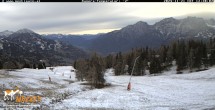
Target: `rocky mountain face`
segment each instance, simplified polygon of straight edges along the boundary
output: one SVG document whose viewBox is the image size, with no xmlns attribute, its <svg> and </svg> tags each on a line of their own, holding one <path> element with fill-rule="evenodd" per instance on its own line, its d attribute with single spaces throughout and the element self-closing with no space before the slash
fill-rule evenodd
<svg viewBox="0 0 215 110">
<path fill-rule="evenodd" d="M 150 25 L 149 26 L 146 22 L 142 22 L 140 21 L 133 25 L 130 25 L 121 29 L 121 30 L 114 31 L 101 36 L 98 38 L 93 40 L 90 49 L 94 51 L 97 51 L 103 54 L 107 54 L 117 52 L 122 51 L 122 52 L 130 50 L 131 48 L 142 47 L 143 45 L 152 47 L 156 47 L 160 46 L 163 40 L 162 36 L 161 38 L 161 33 L 160 33 L 154 28 Z"/>
<path fill-rule="evenodd" d="M 82 50 L 75 47 L 71 45 L 67 45 L 58 41 L 47 39 L 36 33 L 30 30 L 26 29 L 22 29 L 7 36 L 2 37 L 0 41 L 0 56 L 1 54 L 0 61 L 0 66 L 4 66 L 5 61 L 6 62 L 14 62 L 18 63 L 23 64 L 27 63 L 34 64 L 40 63 L 41 60 L 45 62 L 50 65 L 66 65 L 71 64 L 71 62 L 75 60 L 75 59 L 87 57 L 87 54 Z"/>
<path fill-rule="evenodd" d="M 167 39 L 184 38 L 182 39 L 197 38 L 197 37 L 204 38 L 208 38 L 213 37 L 214 33 L 214 29 L 209 26 L 208 27 L 207 21 L 201 18 L 191 17 L 189 17 L 181 20 L 177 20 L 173 18 L 167 18 L 155 24 L 154 27 Z"/>
<path fill-rule="evenodd" d="M 160 45 L 164 45 L 169 43 L 174 40 L 185 39 L 197 39 L 206 40 L 215 37 L 215 32 L 214 23 L 215 23 L 213 19 L 209 20 L 205 20 L 201 18 L 193 17 L 188 17 L 184 19 L 182 19 L 166 18 L 158 22 L 153 25 L 149 25 L 145 22 L 137 22 L 136 24 L 130 25 L 125 27 L 120 30 L 115 31 L 102 35 L 98 38 L 93 40 L 92 44 L 89 48 L 89 49 L 106 54 L 113 53 L 121 51 L 123 52 L 133 49 L 131 48 L 141 47 L 145 47 L 147 46 L 152 48 L 156 48 L 160 46 Z"/>
<path fill-rule="evenodd" d="M 40 35 L 30 30 L 25 29 L 14 32 L 8 31 L 0 32 L 0 48 L 2 53 L 3 49 L 7 54 L 5 55 L 16 55 L 14 54 L 17 50 L 18 55 L 25 57 L 26 56 L 39 56 L 37 60 L 43 58 L 50 61 L 55 62 L 54 60 L 48 60 L 51 58 L 58 59 L 55 61 L 62 61 L 61 63 L 65 61 L 73 60 L 78 58 L 87 56 L 83 50 L 88 51 L 95 51 L 104 55 L 121 51 L 122 52 L 130 51 L 133 48 L 138 48 L 147 46 L 151 48 L 157 48 L 161 45 L 165 45 L 175 40 L 188 39 L 207 40 L 215 37 L 215 20 L 213 19 L 206 20 L 202 18 L 193 17 L 189 17 L 182 19 L 177 19 L 170 17 L 172 18 L 166 18 L 150 26 L 148 23 L 140 21 L 132 25 L 129 25 L 119 30 L 117 30 L 107 33 L 103 34 L 91 35 L 68 35 L 58 34 Z M 20 50 L 21 51 L 27 54 L 21 54 Z M 11 54 L 7 52 L 13 52 Z M 9 43 L 11 46 L 8 46 Z M 10 51 L 11 48 L 13 51 Z"/>
<path fill-rule="evenodd" d="M 129 25 L 119 30 L 116 30 L 105 34 L 91 35 L 92 36 L 86 35 L 49 35 L 43 36 L 50 39 L 51 39 L 60 41 L 70 45 L 71 44 L 86 50 L 91 51 L 95 51 L 105 55 L 112 53 L 115 53 L 121 51 L 121 52 L 125 52 L 130 50 L 133 48 L 145 47 L 147 46 L 151 48 L 156 48 L 160 46 L 161 45 L 165 45 L 175 40 L 187 39 L 191 39 L 206 40 L 215 37 L 215 20 L 213 19 L 206 20 L 202 18 L 193 17 L 189 17 L 182 19 L 177 19 L 170 17 L 172 18 L 166 18 L 158 22 L 153 25 L 150 25 L 145 22 L 140 21 L 132 25 Z"/>
</svg>

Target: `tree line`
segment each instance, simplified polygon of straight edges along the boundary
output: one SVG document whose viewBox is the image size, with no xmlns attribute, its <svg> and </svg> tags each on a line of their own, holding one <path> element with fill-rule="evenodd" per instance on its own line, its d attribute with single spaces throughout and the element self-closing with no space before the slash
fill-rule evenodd
<svg viewBox="0 0 215 110">
<path fill-rule="evenodd" d="M 95 52 L 90 59 L 84 59 L 76 61 L 75 61 L 73 65 L 76 70 L 77 70 L 76 73 L 76 78 L 80 81 L 84 81 L 84 80 L 88 81 L 92 88 L 93 87 L 100 88 L 104 86 L 105 81 L 104 77 L 105 69 L 105 62 L 102 57 L 98 56 Z"/>
<path fill-rule="evenodd" d="M 35 63 L 23 60 L 24 61 L 19 61 L 16 59 L 11 59 L 7 61 L 1 61 L 0 59 L 0 69 L 20 69 L 25 68 L 40 69 L 46 69 L 46 65 L 45 62 L 39 62 L 39 61 Z"/>
<path fill-rule="evenodd" d="M 211 39 L 206 41 L 200 40 L 181 40 L 175 41 L 168 45 L 163 45 L 158 48 L 154 49 L 148 47 L 132 49 L 130 52 L 125 53 L 119 52 L 115 55 L 111 54 L 107 56 L 103 57 L 99 56 L 98 54 L 94 53 L 91 58 L 87 59 L 76 60 L 73 65 L 75 69 L 77 69 L 76 75 L 77 79 L 82 81 L 87 80 L 92 86 L 96 87 L 100 85 L 104 84 L 105 80 L 104 79 L 104 75 L 105 69 L 112 68 L 115 70 L 114 74 L 117 75 L 131 74 L 132 68 L 133 67 L 135 58 L 139 57 L 134 68 L 133 75 L 145 75 L 147 69 L 149 72 L 149 74 L 161 74 L 163 71 L 168 70 L 174 65 L 174 61 L 177 68 L 177 73 L 182 73 L 182 70 L 188 69 L 191 71 L 189 72 L 204 70 L 211 66 L 215 65 L 215 39 Z"/>
</svg>

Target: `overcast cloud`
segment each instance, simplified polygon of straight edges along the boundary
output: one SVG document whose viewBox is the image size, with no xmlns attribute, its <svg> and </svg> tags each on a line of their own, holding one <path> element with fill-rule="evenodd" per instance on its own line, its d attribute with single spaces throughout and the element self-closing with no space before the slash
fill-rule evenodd
<svg viewBox="0 0 215 110">
<path fill-rule="evenodd" d="M 43 34 L 53 33 L 72 34 L 93 34 L 102 32 L 106 32 L 121 28 L 127 25 L 136 23 L 138 21 L 145 21 L 151 24 L 162 18 L 169 17 L 178 17 L 185 16 L 190 14 L 203 13 L 208 13 L 215 14 L 215 3 L 113 3 L 52 3 L 0 3 L 0 31 L 8 30 L 15 31 L 19 29 L 28 28 L 36 32 Z"/>
</svg>

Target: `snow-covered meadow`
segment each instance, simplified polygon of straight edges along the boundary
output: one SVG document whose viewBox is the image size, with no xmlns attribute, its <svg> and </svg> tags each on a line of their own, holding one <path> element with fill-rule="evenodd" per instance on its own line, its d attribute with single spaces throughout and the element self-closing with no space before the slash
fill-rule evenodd
<svg viewBox="0 0 215 110">
<path fill-rule="evenodd" d="M 11 89 L 16 85 L 26 94 L 32 95 L 37 94 L 42 95 L 42 104 L 48 106 L 51 110 L 56 109 L 60 110 L 69 109 L 67 110 L 76 109 L 105 109 L 142 110 L 158 110 L 162 109 L 167 110 L 177 110 L 204 109 L 215 109 L 215 67 L 205 71 L 189 73 L 179 74 L 174 74 L 177 73 L 173 70 L 165 72 L 161 75 L 157 76 L 152 76 L 148 75 L 144 76 L 133 76 L 131 80 L 131 90 L 127 92 L 127 87 L 130 76 L 114 76 L 112 69 L 107 70 L 105 74 L 106 82 L 111 84 L 111 85 L 101 89 L 91 89 L 86 85 L 84 85 L 80 82 L 75 79 L 75 73 L 70 71 L 74 68 L 70 66 L 62 66 L 60 67 L 55 67 L 52 72 L 49 68 L 40 70 L 32 69 L 24 69 L 11 71 L 7 72 L 4 70 L 0 70 L 0 83 L 2 87 L 3 83 L 6 86 L 1 88 L 1 92 L 4 88 Z M 66 94 L 67 94 L 62 100 L 53 102 L 53 99 L 55 99 L 62 94 Z M 3 100 L 3 93 L 0 94 L 2 100 L 0 103 L 5 103 Z M 51 83 L 49 80 L 49 75 L 51 78 Z"/>
</svg>

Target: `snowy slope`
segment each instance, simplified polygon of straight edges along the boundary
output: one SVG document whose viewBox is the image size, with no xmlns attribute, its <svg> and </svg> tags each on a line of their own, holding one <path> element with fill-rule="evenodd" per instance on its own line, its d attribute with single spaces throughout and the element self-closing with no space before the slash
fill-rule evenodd
<svg viewBox="0 0 215 110">
<path fill-rule="evenodd" d="M 76 81 L 74 72 L 69 71 L 74 68 L 70 66 L 63 66 L 61 67 L 55 67 L 54 72 L 48 69 L 37 70 L 33 69 L 24 69 L 13 71 L 6 73 L 4 71 L 0 71 L 0 84 L 5 84 L 7 88 L 11 88 L 15 85 L 18 85 L 25 93 L 30 94 L 36 93 L 43 95 L 43 104 L 50 106 L 52 106 L 51 110 L 57 109 L 58 110 L 63 110 L 67 109 L 71 110 L 75 109 L 101 109 L 140 110 L 179 110 L 215 109 L 215 68 L 210 69 L 205 71 L 181 74 L 175 74 L 174 70 L 166 72 L 162 75 L 158 76 L 136 76 L 132 77 L 131 84 L 131 91 L 127 91 L 127 86 L 130 76 L 113 76 L 113 70 L 111 69 L 107 70 L 105 77 L 106 81 L 112 85 L 102 89 L 94 89 L 92 90 L 81 84 L 81 82 Z M 49 97 L 47 94 L 50 90 L 55 92 L 55 94 L 62 94 L 66 92 L 70 94 L 63 100 L 55 103 L 51 103 L 51 100 L 57 97 L 50 95 Z M 48 75 L 53 79 L 51 84 L 48 79 Z M 69 78 L 71 74 L 71 79 Z M 64 76 L 61 75 L 64 73 Z"/>
<path fill-rule="evenodd" d="M 106 78 L 108 82 L 112 84 L 112 86 L 104 89 L 96 89 L 91 91 L 83 92 L 78 93 L 77 95 L 63 101 L 64 105 L 60 104 L 55 107 L 61 109 L 65 107 L 74 109 L 79 108 L 89 108 L 112 109 L 120 109 L 137 110 L 148 109 L 152 110 L 156 109 L 160 110 L 161 109 L 204 109 L 211 108 L 215 109 L 215 69 L 211 69 L 207 71 L 188 74 L 176 75 L 177 74 L 158 76 L 154 76 L 132 77 L 131 85 L 132 89 L 130 92 L 126 90 L 129 79 L 129 76 L 107 76 Z M 108 73 L 112 73 L 110 69 Z"/>
<path fill-rule="evenodd" d="M 19 86 L 22 88 L 22 86 L 35 88 L 40 88 L 44 86 L 46 88 L 50 88 L 56 86 L 55 84 L 51 85 L 53 84 L 45 83 L 49 81 L 48 76 L 48 75 L 51 76 L 52 81 L 58 84 L 67 84 L 67 81 L 63 81 L 70 78 L 69 77 L 70 73 L 73 76 L 71 80 L 75 80 L 74 74 L 72 74 L 73 73 L 69 71 L 74 68 L 70 67 L 59 67 L 53 70 L 55 71 L 53 72 L 47 68 L 48 69 L 42 69 L 38 70 L 34 69 L 27 69 L 27 68 L 19 70 L 14 71 L 10 71 L 9 74 L 14 77 L 10 77 L 6 79 L 1 80 L 1 82 L 5 82 L 6 87 L 7 88 L 11 88 L 15 85 Z M 23 84 L 21 85 L 17 84 L 17 82 L 19 82 Z M 13 85 L 14 84 L 6 83 L 6 82 L 11 82 L 15 84 Z M 62 75 L 64 72 L 64 78 Z M 44 85 L 43 83 L 44 82 Z M 23 88 L 24 90 L 24 87 Z"/>
<path fill-rule="evenodd" d="M 71 94 L 75 94 L 81 91 L 86 90 L 84 85 L 80 85 L 80 82 L 76 82 L 75 76 L 74 72 L 70 71 L 75 69 L 74 68 L 70 66 L 62 66 L 60 67 L 56 67 L 52 72 L 49 68 L 37 70 L 38 69 L 26 69 L 28 68 L 23 69 L 10 71 L 0 70 L 0 91 L 2 91 L 6 89 L 12 89 L 16 86 L 18 86 L 24 93 L 24 95 L 41 95 L 42 97 L 42 103 L 39 104 L 44 104 L 47 106 L 51 105 L 50 104 L 52 99 L 56 99 L 63 94 L 67 93 Z M 0 92 L 0 106 L 3 102 L 3 104 L 7 104 L 3 101 L 3 92 Z M 49 75 L 51 78 L 51 83 L 49 80 Z M 3 88 L 2 86 L 4 83 L 5 87 Z M 71 74 L 71 78 L 70 80 L 70 76 Z M 1 110 L 1 105 L 0 109 Z"/>
</svg>

